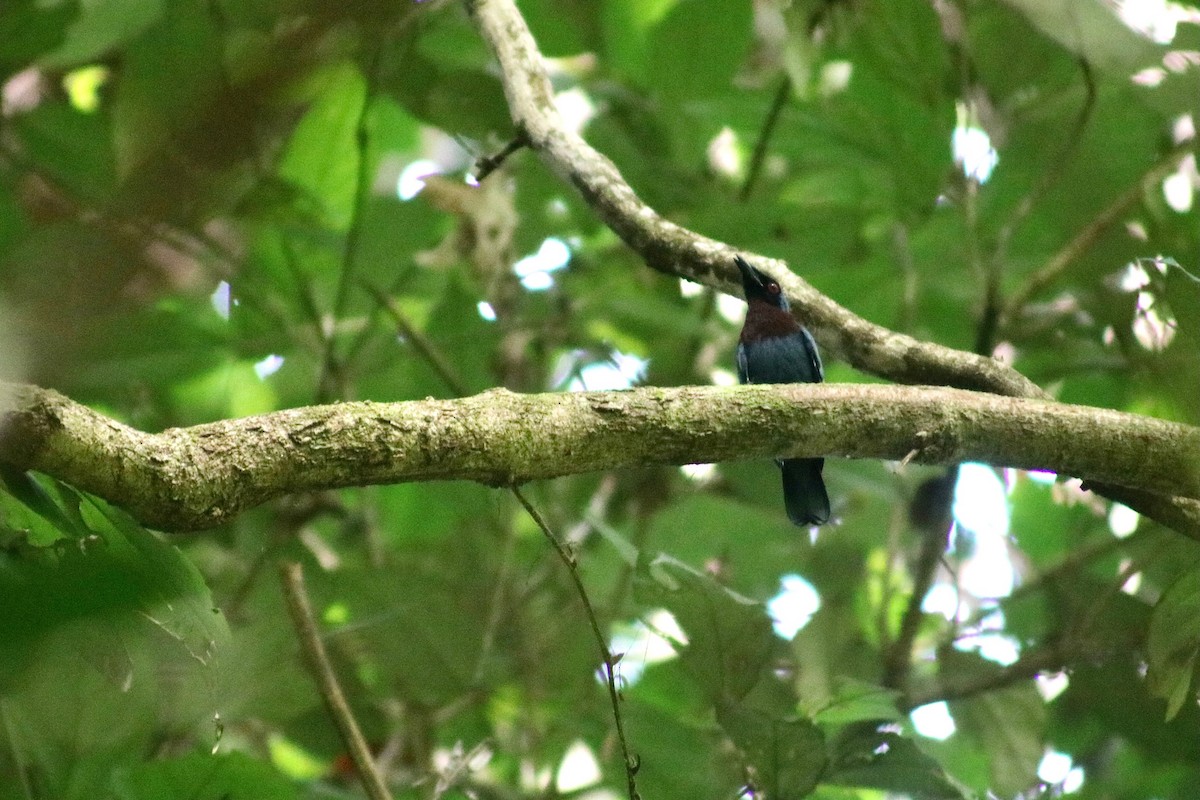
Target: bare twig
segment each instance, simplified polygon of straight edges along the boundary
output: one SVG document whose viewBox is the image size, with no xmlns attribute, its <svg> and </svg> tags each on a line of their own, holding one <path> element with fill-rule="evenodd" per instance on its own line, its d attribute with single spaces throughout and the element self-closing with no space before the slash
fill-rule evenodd
<svg viewBox="0 0 1200 800">
<path fill-rule="evenodd" d="M 904 697 L 900 705 L 905 712 L 931 702 L 960 700 L 973 697 L 1031 679 L 1041 673 L 1058 671 L 1073 660 L 1060 641 L 1053 641 L 1048 644 L 1030 649 L 1015 662 L 992 673 L 964 680 L 924 686 Z"/>
<path fill-rule="evenodd" d="M 367 743 L 358 726 L 329 660 L 316 623 L 304 584 L 301 564 L 293 562 L 280 563 L 280 574 L 286 600 L 307 663 L 320 692 L 350 754 L 367 795 L 372 800 L 391 800 L 391 795 L 375 765 Z"/>
<path fill-rule="evenodd" d="M 913 586 L 897 637 L 885 654 L 883 675 L 881 683 L 885 687 L 904 691 L 909 677 L 914 646 L 924 615 L 922 604 L 930 588 L 948 541 L 951 518 L 949 508 L 959 469 L 955 466 L 948 469 L 945 475 L 932 479 L 919 490 L 914 502 L 925 502 L 938 507 L 931 509 L 923 509 L 920 524 L 915 525 L 922 535 L 920 550 L 913 568 Z"/>
<path fill-rule="evenodd" d="M 516 136 L 505 145 L 500 151 L 493 155 L 480 157 L 476 162 L 474 180 L 478 183 L 484 180 L 504 163 L 507 158 L 517 151 L 529 144 L 523 132 L 519 132 Z"/>
<path fill-rule="evenodd" d="M 365 281 L 360 284 L 376 301 L 391 319 L 399 331 L 456 396 L 464 396 L 470 393 L 469 387 L 449 361 L 439 350 L 435 348 L 425 335 L 414 327 L 392 298 L 377 286 Z"/>
<path fill-rule="evenodd" d="M 1033 297 L 1052 284 L 1143 196 L 1145 186 L 1161 179 L 1176 169 L 1187 153 L 1191 151 L 1192 142 L 1190 141 L 1173 150 L 1162 160 L 1149 169 L 1138 181 L 1080 230 L 1015 292 L 1010 297 L 1005 308 L 1005 317 L 1010 323 Z"/>
<path fill-rule="evenodd" d="M 336 321 L 344 312 L 354 280 L 362 233 L 362 217 L 370 189 L 372 165 L 368 154 L 369 136 L 368 116 L 379 78 L 380 66 L 388 37 L 385 33 L 374 45 L 366 72 L 362 103 L 355 126 L 355 138 L 358 160 L 352 209 L 344 246 L 336 293 L 331 312 L 332 319 Z M 327 401 L 341 395 L 341 389 L 337 385 L 342 366 L 339 362 L 334 325 L 325 333 L 324 350 L 318 382 L 317 401 Z"/>
<path fill-rule="evenodd" d="M 608 692 L 623 758 L 627 781 L 627 787 L 630 800 L 639 800 L 636 784 L 636 775 L 640 763 L 637 757 L 630 752 L 625 732 L 615 674 L 615 660 L 608 646 L 581 578 L 575 558 L 551 530 L 543 518 L 525 497 L 518 487 L 514 485 L 511 491 L 548 540 L 567 569 L 581 601 L 596 641 L 602 659 Z"/>
<path fill-rule="evenodd" d="M 792 87 L 791 77 L 785 74 L 782 78 L 773 99 L 755 145 L 745 180 L 739 194 L 739 199 L 743 202 L 747 200 L 752 192 L 762 168 L 771 138 L 776 127 L 781 113 L 791 95 Z"/>
</svg>

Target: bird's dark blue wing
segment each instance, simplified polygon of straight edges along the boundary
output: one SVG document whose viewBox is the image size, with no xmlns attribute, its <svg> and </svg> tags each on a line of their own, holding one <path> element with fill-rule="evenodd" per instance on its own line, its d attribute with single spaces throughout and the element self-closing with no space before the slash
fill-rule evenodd
<svg viewBox="0 0 1200 800">
<path fill-rule="evenodd" d="M 823 382 L 824 378 L 823 366 L 820 358 L 818 349 L 814 339 L 806 328 L 801 327 L 800 333 L 812 370 L 816 377 L 812 382 Z"/>
<path fill-rule="evenodd" d="M 765 338 L 739 345 L 739 373 L 744 383 L 817 383 L 823 381 L 823 371 L 814 341 L 805 329 L 780 337 Z M 742 367 L 743 360 L 745 365 L 744 371 Z"/>
</svg>

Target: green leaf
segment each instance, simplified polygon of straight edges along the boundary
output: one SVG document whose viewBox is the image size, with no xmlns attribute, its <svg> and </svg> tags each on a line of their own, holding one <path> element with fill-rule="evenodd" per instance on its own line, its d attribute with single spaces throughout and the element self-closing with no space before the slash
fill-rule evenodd
<svg viewBox="0 0 1200 800">
<path fill-rule="evenodd" d="M 1044 34 L 1068 50 L 1099 68 L 1126 73 L 1157 63 L 1165 51 L 1164 47 L 1135 32 L 1119 18 L 1114 6 L 1100 0 L 1004 0 L 1007 4 L 1019 10 Z"/>
<path fill-rule="evenodd" d="M 901 718 L 897 706 L 899 692 L 850 677 L 839 676 L 834 679 L 835 686 L 833 697 L 826 706 L 814 715 L 813 721 L 823 726 L 837 726 L 866 721 L 895 720 Z"/>
<path fill-rule="evenodd" d="M 289 139 L 279 167 L 280 175 L 307 193 L 309 200 L 318 203 L 325 223 L 331 230 L 346 231 L 350 225 L 358 183 L 360 151 L 357 134 L 365 98 L 366 84 L 355 64 L 345 62 L 330 69 L 315 100 Z"/>
<path fill-rule="evenodd" d="M 57 48 L 40 59 L 42 66 L 53 69 L 73 66 L 105 56 L 112 50 L 134 40 L 157 22 L 164 14 L 163 0 L 94 0 L 82 3 L 79 15 L 67 29 L 64 40 Z"/>
<path fill-rule="evenodd" d="M 653 76 L 653 89 L 677 100 L 699 99 L 730 87 L 735 72 L 746 55 L 752 27 L 751 4 L 743 2 L 713 4 L 699 0 L 680 0 L 653 29 L 654 43 L 648 55 L 649 74 Z M 636 62 L 636 52 L 629 55 Z"/>
<path fill-rule="evenodd" d="M 225 79 L 222 72 L 223 44 L 217 24 L 209 12 L 209 4 L 200 0 L 173 0 L 151 31 L 126 48 L 113 104 L 113 136 L 119 174 L 127 176 L 148 162 L 157 173 L 158 165 L 153 163 L 191 135 L 196 124 L 210 112 Z M 215 150 L 226 143 L 205 141 L 200 144 Z M 227 131 L 209 132 L 214 137 Z"/>
<path fill-rule="evenodd" d="M 1188 699 L 1196 694 L 1192 691 L 1200 646 L 1200 570 L 1192 570 L 1185 573 L 1170 586 L 1156 605 L 1151 619 L 1147 643 L 1149 666 L 1147 681 L 1152 691 L 1167 701 L 1166 720 L 1174 718 Z"/>
<path fill-rule="evenodd" d="M 147 621 L 176 642 L 193 660 L 208 665 L 229 633 L 224 619 L 214 606 L 207 587 L 194 566 L 177 549 L 141 527 L 125 513 L 97 500 L 83 498 L 65 486 L 57 485 L 64 500 L 61 517 L 78 519 L 86 534 L 50 548 L 27 548 L 0 557 L 0 603 L 7 611 L 0 619 L 0 660 L 20 665 L 22 649 L 61 626 L 80 619 L 93 619 L 117 626 L 114 644 L 119 647 L 121 638 L 145 635 L 139 632 Z"/>
<path fill-rule="evenodd" d="M 755 788 L 775 800 L 789 800 L 807 796 L 821 778 L 827 763 L 826 747 L 821 731 L 809 720 L 796 717 L 781 718 L 738 704 L 720 703 L 717 708 L 717 719 L 736 746 L 742 751 L 751 767 Z"/>
<path fill-rule="evenodd" d="M 235 752 L 221 755 L 193 754 L 168 760 L 152 762 L 136 767 L 117 770 L 112 777 L 111 790 L 117 800 L 292 800 L 299 797 L 298 788 L 267 764 L 253 759 L 243 753 Z"/>
<path fill-rule="evenodd" d="M 1027 790 L 1038 782 L 1037 769 L 1044 753 L 1047 712 L 1045 703 L 1032 680 L 950 703 L 950 710 L 961 734 L 972 738 L 982 747 L 988 758 L 992 790 L 1003 796 L 1011 796 Z M 973 654 L 947 650 L 939 655 L 939 670 L 946 671 L 953 669 L 961 680 L 963 673 L 984 676 L 1000 671 L 1001 667 Z"/>
<path fill-rule="evenodd" d="M 760 680 L 771 653 L 779 643 L 764 607 L 719 584 L 711 577 L 665 555 L 660 555 L 651 560 L 644 560 L 639 568 L 639 593 L 644 604 L 661 606 L 670 610 L 688 637 L 688 642 L 680 650 L 680 656 L 688 670 L 713 702 L 731 702 L 743 699 Z"/>
<path fill-rule="evenodd" d="M 921 800 L 961 800 L 968 796 L 945 772 L 937 762 L 921 751 L 913 741 L 888 730 L 881 730 L 869 725 L 854 725 L 843 732 L 831 745 L 832 762 L 823 782 L 846 786 L 877 788 L 890 793 L 905 794 Z"/>
</svg>

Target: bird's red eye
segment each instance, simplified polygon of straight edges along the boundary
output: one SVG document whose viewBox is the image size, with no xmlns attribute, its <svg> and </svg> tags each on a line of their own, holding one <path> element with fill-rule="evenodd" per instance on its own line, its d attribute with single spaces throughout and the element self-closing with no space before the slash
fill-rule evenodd
<svg viewBox="0 0 1200 800">
<path fill-rule="evenodd" d="M 767 290 L 771 295 L 776 295 L 780 293 L 780 287 L 777 283 L 773 282 L 769 282 L 765 285 Z"/>
</svg>

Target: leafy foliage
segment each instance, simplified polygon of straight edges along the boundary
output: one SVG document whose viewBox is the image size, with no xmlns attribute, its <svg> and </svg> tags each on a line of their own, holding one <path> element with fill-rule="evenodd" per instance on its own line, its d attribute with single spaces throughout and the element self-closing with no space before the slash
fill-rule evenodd
<svg viewBox="0 0 1200 800">
<path fill-rule="evenodd" d="M 731 374 L 738 319 L 713 293 L 646 270 L 569 186 L 526 151 L 476 187 L 460 180 L 514 134 L 495 66 L 460 3 L 305 0 L 0 4 L 0 378 L 38 382 L 147 431 L 339 399 L 406 400 L 506 386 L 520 392 L 627 384 L 636 357 L 662 386 L 725 380 Z M 924 339 L 1005 357 L 1062 400 L 1199 423 L 1200 225 L 1195 131 L 1200 24 L 1179 23 L 1170 45 L 1133 31 L 1101 0 L 522 0 L 521 8 L 547 57 L 562 105 L 640 194 L 666 217 L 747 251 L 785 257 L 811 284 L 864 317 Z M 528 490 L 556 532 L 570 544 L 593 606 L 606 630 L 640 631 L 622 650 L 620 704 L 642 797 L 1191 798 L 1199 779 L 1197 545 L 1122 512 L 1070 482 L 1005 473 L 1002 504 L 982 513 L 982 496 L 959 481 L 956 533 L 942 562 L 922 576 L 924 538 L 945 532 L 908 521 L 908 505 L 934 474 L 907 466 L 830 460 L 825 470 L 839 523 L 812 538 L 788 526 L 770 463 L 718 464 L 709 474 L 655 467 L 560 480 Z M 10 472 L 0 493 L 0 798 L 357 797 L 344 748 L 299 660 L 271 564 L 304 560 L 335 668 L 397 797 L 532 797 L 624 788 L 611 711 L 585 616 L 563 565 L 503 491 L 461 483 L 420 483 L 297 497 L 245 514 L 226 528 L 173 540 L 144 530 L 123 513 L 46 477 Z M 780 587 L 807 583 L 820 602 L 787 630 Z M 909 711 L 945 700 L 956 731 L 936 739 Z M 994 170 L 964 164 L 956 139 L 996 149 Z M 1074 773 L 1052 774 L 1042 760 L 1049 749 L 1069 756 Z M 827 353 L 828 379 L 867 381 Z M 568 264 L 521 260 L 562 245 Z M 914 519 L 940 520 L 950 509 L 918 509 Z"/>
</svg>

